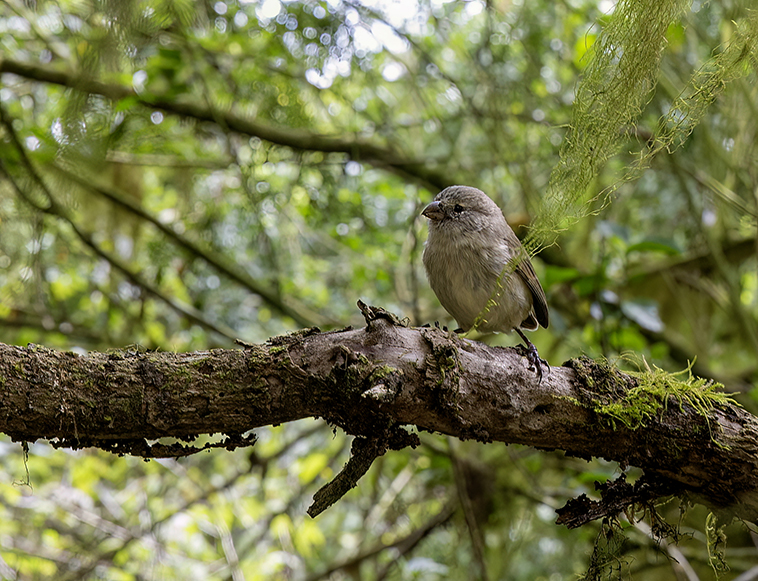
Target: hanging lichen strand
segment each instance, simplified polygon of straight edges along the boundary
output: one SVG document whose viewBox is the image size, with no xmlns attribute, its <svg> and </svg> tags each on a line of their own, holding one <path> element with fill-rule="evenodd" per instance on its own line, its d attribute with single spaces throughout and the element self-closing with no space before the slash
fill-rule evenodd
<svg viewBox="0 0 758 581">
<path fill-rule="evenodd" d="M 654 140 L 649 148 L 642 152 L 637 169 L 644 169 L 654 155 L 663 150 L 672 152 L 684 143 L 703 117 L 708 107 L 726 87 L 727 83 L 750 73 L 758 63 L 758 12 L 752 11 L 748 16 L 737 21 L 729 43 L 714 51 L 714 55 L 698 70 L 692 76 L 688 84 L 671 106 L 667 114 L 660 119 Z"/>
<path fill-rule="evenodd" d="M 715 52 L 714 56 L 693 75 L 687 87 L 659 123 L 654 140 L 640 152 L 635 163 L 612 185 L 594 196 L 587 190 L 604 163 L 616 153 L 625 137 L 626 129 L 634 124 L 652 95 L 658 74 L 661 56 L 666 44 L 666 32 L 671 23 L 676 21 L 690 4 L 689 0 L 620 0 L 608 24 L 590 49 L 590 62 L 577 88 L 572 121 L 560 153 L 560 161 L 553 170 L 541 209 L 525 245 L 530 254 L 553 243 L 560 231 L 591 211 L 592 206 L 588 197 L 609 196 L 623 183 L 639 176 L 655 154 L 665 149 L 671 151 L 683 143 L 702 118 L 706 110 L 729 81 L 746 74 L 755 66 L 758 34 L 758 18 L 754 15 L 740 20 L 729 43 Z"/>
</svg>

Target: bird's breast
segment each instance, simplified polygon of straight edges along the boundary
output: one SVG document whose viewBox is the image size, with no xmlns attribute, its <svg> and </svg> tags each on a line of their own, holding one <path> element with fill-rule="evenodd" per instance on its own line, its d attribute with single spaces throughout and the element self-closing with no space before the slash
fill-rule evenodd
<svg viewBox="0 0 758 581">
<path fill-rule="evenodd" d="M 443 306 L 456 320 L 463 330 L 468 330 L 481 315 L 478 327 L 483 332 L 497 331 L 508 332 L 519 325 L 528 315 L 532 306 L 529 290 L 519 276 L 503 271 L 510 257 L 504 245 L 494 246 L 485 244 L 483 240 L 470 236 L 462 239 L 430 239 L 424 251 L 423 260 L 430 285 Z M 488 302 L 494 298 L 496 302 L 485 312 Z"/>
</svg>

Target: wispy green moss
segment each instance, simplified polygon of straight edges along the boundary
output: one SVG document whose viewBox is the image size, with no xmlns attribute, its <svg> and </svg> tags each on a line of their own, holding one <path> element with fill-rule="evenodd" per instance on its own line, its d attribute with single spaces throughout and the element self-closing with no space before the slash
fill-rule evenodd
<svg viewBox="0 0 758 581">
<path fill-rule="evenodd" d="M 711 512 L 707 517 L 705 530 L 708 550 L 709 562 L 718 580 L 723 574 L 730 570 L 726 560 L 726 544 L 727 540 L 725 532 L 726 523 L 720 522 L 718 516 Z"/>
<path fill-rule="evenodd" d="M 724 386 L 718 382 L 697 377 L 692 374 L 693 361 L 684 369 L 675 373 L 667 372 L 655 366 L 651 369 L 643 358 L 642 370 L 626 372 L 637 380 L 637 385 L 627 390 L 622 397 L 609 402 L 596 401 L 593 410 L 610 418 L 614 427 L 617 420 L 630 429 L 644 427 L 647 420 L 654 417 L 666 409 L 671 399 L 676 400 L 681 410 L 687 404 L 706 420 L 712 440 L 720 445 L 713 437 L 711 429 L 711 413 L 715 407 L 730 405 L 739 405 L 730 394 L 721 391 Z"/>
<path fill-rule="evenodd" d="M 588 47 L 589 62 L 577 87 L 573 115 L 560 155 L 560 161 L 553 170 L 538 218 L 525 242 L 526 251 L 532 254 L 542 247 L 551 245 L 560 233 L 586 214 L 598 210 L 588 199 L 593 181 L 604 164 L 615 155 L 628 135 L 628 128 L 634 126 L 652 95 L 657 83 L 661 57 L 668 42 L 667 31 L 692 4 L 685 0 L 620 0 L 595 43 Z M 731 37 L 702 67 L 695 71 L 666 114 L 660 118 L 652 139 L 635 154 L 636 159 L 615 182 L 597 196 L 607 203 L 615 190 L 623 183 L 638 178 L 660 152 L 673 152 L 683 144 L 702 119 L 707 109 L 730 82 L 748 74 L 758 57 L 758 11 L 735 22 Z"/>
</svg>

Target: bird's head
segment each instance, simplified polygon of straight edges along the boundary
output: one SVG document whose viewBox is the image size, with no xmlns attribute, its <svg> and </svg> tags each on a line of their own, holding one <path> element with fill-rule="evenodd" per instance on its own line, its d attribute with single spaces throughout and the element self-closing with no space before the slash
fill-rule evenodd
<svg viewBox="0 0 758 581">
<path fill-rule="evenodd" d="M 435 231 L 439 229 L 450 232 L 475 232 L 500 226 L 505 223 L 501 210 L 484 192 L 475 188 L 466 186 L 451 186 L 441 191 L 430 204 L 425 207 L 422 214 L 429 219 L 430 231 Z"/>
</svg>

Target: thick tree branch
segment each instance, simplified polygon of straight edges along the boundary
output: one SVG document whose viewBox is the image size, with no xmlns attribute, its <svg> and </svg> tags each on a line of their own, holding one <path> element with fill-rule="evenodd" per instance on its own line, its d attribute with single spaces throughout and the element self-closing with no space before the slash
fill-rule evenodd
<svg viewBox="0 0 758 581">
<path fill-rule="evenodd" d="M 464 438 L 525 444 L 544 449 L 559 449 L 580 457 L 598 456 L 644 469 L 646 488 L 613 486 L 615 498 L 594 516 L 616 513 L 621 505 L 678 494 L 749 520 L 758 519 L 758 419 L 726 401 L 705 412 L 673 398 L 635 429 L 613 418 L 619 416 L 603 412 L 601 405 L 625 405 L 625 395 L 639 383 L 635 378 L 588 359 L 572 360 L 567 367 L 555 367 L 540 384 L 517 349 L 491 347 L 432 328 L 407 328 L 383 310 L 362 306 L 367 327 L 323 333 L 314 328 L 241 349 L 185 353 L 116 351 L 79 356 L 32 345 L 25 348 L 0 345 L 0 430 L 18 441 L 53 440 L 55 444 L 76 447 L 94 446 L 117 451 L 129 454 L 135 441 L 171 436 L 186 440 L 200 434 L 224 433 L 234 438 L 254 428 L 318 416 L 365 440 L 359 447 L 367 456 L 414 443 L 415 438 L 400 426 L 407 425 Z"/>
<path fill-rule="evenodd" d="M 88 77 L 83 73 L 62 70 L 49 66 L 0 58 L 0 73 L 12 73 L 31 80 L 59 85 L 87 93 L 101 95 L 112 100 L 131 98 L 143 106 L 190 118 L 221 125 L 231 131 L 257 137 L 268 142 L 297 149 L 346 154 L 352 159 L 391 170 L 398 174 L 421 182 L 433 189 L 441 189 L 451 184 L 443 175 L 421 163 L 407 160 L 397 151 L 364 138 L 325 135 L 299 129 L 270 125 L 234 111 L 213 110 L 199 100 L 173 100 L 136 92 L 130 87 L 113 83 L 105 83 Z"/>
</svg>

